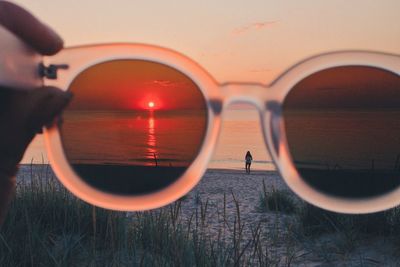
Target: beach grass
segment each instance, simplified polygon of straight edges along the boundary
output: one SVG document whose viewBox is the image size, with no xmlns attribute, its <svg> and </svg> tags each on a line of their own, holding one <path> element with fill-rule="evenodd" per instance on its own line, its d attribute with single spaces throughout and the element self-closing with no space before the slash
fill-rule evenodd
<svg viewBox="0 0 400 267">
<path fill-rule="evenodd" d="M 288 192 L 283 190 L 277 190 L 273 185 L 271 190 L 268 192 L 264 179 L 262 183 L 263 187 L 262 193 L 261 191 L 259 195 L 258 206 L 255 208 L 260 212 L 265 212 L 272 211 L 288 213 L 294 213 L 297 208 L 295 202 Z"/>
<path fill-rule="evenodd" d="M 236 219 L 231 230 L 224 233 L 219 228 L 217 238 L 208 231 L 206 218 L 208 203 L 198 197 L 198 208 L 190 217 L 181 216 L 181 203 L 186 200 L 180 200 L 164 208 L 152 211 L 131 213 L 110 211 L 92 206 L 79 200 L 58 183 L 47 171 L 36 173 L 31 171 L 31 177 L 18 184 L 15 197 L 5 221 L 0 230 L 0 266 L 229 266 L 256 265 L 271 262 L 265 249 L 259 241 L 261 232 L 260 227 L 254 230 L 254 238 L 243 245 L 243 225 L 240 220 L 240 211 L 238 206 Z M 256 253 L 257 257 L 248 256 L 252 253 Z"/>
<path fill-rule="evenodd" d="M 400 208 L 398 207 L 385 211 L 367 214 L 357 214 L 351 215 L 332 212 L 321 209 L 305 202 L 303 202 L 297 214 L 298 220 L 303 231 L 307 235 L 319 235 L 325 233 L 330 233 L 339 231 L 344 232 L 354 232 L 358 234 L 363 234 L 387 236 L 400 235 Z"/>
<path fill-rule="evenodd" d="M 312 264 L 364 265 L 369 260 L 382 265 L 384 262 L 373 259 L 368 255 L 348 261 L 353 252 L 366 240 L 389 240 L 394 247 L 394 251 L 400 247 L 397 240 L 400 235 L 400 208 L 395 208 L 384 212 L 364 215 L 345 215 L 326 211 L 303 202 L 287 191 L 273 187 L 268 191 L 265 182 L 260 181 L 263 187 L 260 193 L 259 203 L 255 202 L 256 209 L 261 209 L 260 217 L 249 223 L 244 216 L 241 200 L 234 192 L 223 193 L 223 203 L 215 209 L 215 203 L 196 192 L 186 196 L 166 207 L 152 211 L 127 213 L 111 211 L 95 207 L 81 201 L 64 189 L 48 170 L 31 171 L 28 178 L 19 182 L 15 197 L 5 222 L 0 228 L 0 266 L 294 266 Z M 193 212 L 189 214 L 183 213 L 183 205 L 193 206 Z"/>
</svg>

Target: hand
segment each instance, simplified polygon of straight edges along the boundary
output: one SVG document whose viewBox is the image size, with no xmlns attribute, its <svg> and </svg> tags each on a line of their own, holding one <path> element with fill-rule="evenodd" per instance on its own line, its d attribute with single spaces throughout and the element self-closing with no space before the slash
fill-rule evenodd
<svg viewBox="0 0 400 267">
<path fill-rule="evenodd" d="M 71 97 L 70 93 L 64 92 L 59 89 L 52 87 L 44 87 L 26 91 L 0 87 L 0 125 L 1 129 L 0 134 L 0 226 L 3 221 L 10 202 L 13 196 L 15 189 L 15 175 L 17 171 L 18 165 L 27 147 L 37 133 L 41 131 L 42 127 L 51 125 L 57 115 L 59 115 L 63 109 L 68 103 Z M 63 48 L 63 41 L 56 33 L 47 26 L 43 24 L 27 11 L 16 5 L 5 1 L 0 1 L 0 24 L 6 28 L 43 55 L 51 55 L 56 53 Z"/>
</svg>

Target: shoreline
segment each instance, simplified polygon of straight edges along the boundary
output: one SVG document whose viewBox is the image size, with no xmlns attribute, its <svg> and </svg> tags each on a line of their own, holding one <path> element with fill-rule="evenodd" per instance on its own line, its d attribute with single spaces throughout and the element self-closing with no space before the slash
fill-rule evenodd
<svg viewBox="0 0 400 267">
<path fill-rule="evenodd" d="M 209 168 L 206 168 L 205 172 L 212 172 L 231 173 L 241 173 L 246 174 L 245 171 L 244 167 L 243 170 L 239 169 L 218 168 L 213 167 Z M 52 171 L 52 167 L 50 163 L 36 163 L 38 164 L 22 163 L 24 164 L 19 164 L 19 168 L 24 168 L 22 169 L 33 167 L 33 169 L 41 167 L 42 168 L 48 168 Z M 256 170 L 251 170 L 251 173 L 277 173 L 280 171 L 276 170 L 267 170 L 254 169 Z"/>
<path fill-rule="evenodd" d="M 209 172 L 216 172 L 225 173 L 242 174 L 247 175 L 244 168 L 242 169 L 244 170 L 236 169 L 217 168 L 208 168 L 206 169 L 206 173 Z M 280 173 L 276 170 L 262 170 L 256 169 L 258 170 L 251 170 L 250 176 L 252 174 L 275 174 Z"/>
</svg>

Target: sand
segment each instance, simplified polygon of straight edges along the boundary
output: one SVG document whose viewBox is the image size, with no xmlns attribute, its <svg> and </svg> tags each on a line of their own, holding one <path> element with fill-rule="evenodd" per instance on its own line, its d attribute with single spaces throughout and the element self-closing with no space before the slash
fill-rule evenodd
<svg viewBox="0 0 400 267">
<path fill-rule="evenodd" d="M 251 238 L 250 226 L 255 227 L 260 220 L 266 222 L 269 228 L 276 228 L 276 218 L 275 214 L 266 214 L 257 211 L 257 206 L 262 189 L 262 184 L 264 179 L 268 191 L 274 188 L 280 190 L 289 190 L 289 189 L 277 172 L 265 171 L 254 171 L 250 174 L 247 174 L 243 171 L 211 169 L 207 171 L 200 183 L 191 191 L 183 202 L 182 207 L 183 214 L 189 215 L 195 211 L 197 206 L 200 205 L 199 200 L 204 204 L 207 200 L 209 209 L 208 215 L 209 227 L 218 230 L 218 220 L 220 223 L 224 216 L 224 205 L 225 207 L 225 213 L 229 225 L 233 225 L 234 221 L 237 216 L 237 203 L 239 208 L 241 220 L 245 225 L 245 237 Z M 278 220 L 283 221 L 287 216 L 283 213 Z M 225 198 L 225 206 L 224 203 L 224 196 Z"/>
<path fill-rule="evenodd" d="M 350 251 L 346 251 L 346 247 L 342 243 L 346 241 L 340 234 L 326 234 L 310 240 L 295 240 L 288 235 L 288 230 L 296 224 L 296 216 L 279 212 L 259 212 L 257 208 L 259 197 L 262 192 L 262 185 L 264 180 L 267 190 L 277 189 L 287 191 L 297 203 L 302 201 L 291 192 L 278 173 L 273 171 L 253 171 L 250 175 L 240 170 L 227 170 L 209 169 L 199 184 L 181 200 L 181 206 L 182 218 L 188 221 L 192 215 L 198 213 L 198 217 L 201 217 L 201 210 L 204 210 L 207 202 L 207 211 L 204 219 L 205 228 L 210 235 L 217 238 L 219 232 L 222 228 L 229 237 L 239 221 L 237 207 L 240 211 L 240 222 L 243 229 L 242 243 L 244 244 L 252 238 L 252 231 L 260 222 L 262 230 L 261 239 L 270 252 L 270 257 L 284 266 L 288 258 L 292 256 L 292 266 L 398 266 L 399 262 L 395 255 L 396 247 L 389 241 L 383 238 L 368 238 L 356 243 L 356 248 Z M 53 177 L 54 175 L 49 167 L 45 165 L 35 165 L 31 167 L 26 165 L 21 167 L 17 177 L 17 182 L 27 181 L 31 175 L 40 175 L 40 177 Z"/>
</svg>

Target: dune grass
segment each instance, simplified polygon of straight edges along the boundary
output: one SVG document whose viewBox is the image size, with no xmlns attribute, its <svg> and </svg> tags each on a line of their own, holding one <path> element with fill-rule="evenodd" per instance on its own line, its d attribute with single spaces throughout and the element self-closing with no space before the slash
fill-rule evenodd
<svg viewBox="0 0 400 267">
<path fill-rule="evenodd" d="M 228 252 L 228 247 L 211 245 L 210 241 L 195 226 L 191 227 L 183 224 L 179 221 L 180 200 L 167 208 L 149 212 L 143 212 L 130 214 L 97 208 L 83 202 L 72 195 L 53 179 L 37 179 L 33 178 L 28 184 L 20 184 L 5 222 L 1 228 L 0 235 L 0 266 L 151 266 L 211 266 L 228 264 L 235 259 Z"/>
<path fill-rule="evenodd" d="M 129 236 L 129 230 L 126 223 L 125 214 L 99 209 L 82 202 L 70 194 L 53 179 L 45 178 L 32 175 L 31 179 L 25 184 L 18 184 L 15 198 L 11 205 L 9 212 L 0 232 L 0 266 L 75 266 L 81 263 L 90 264 L 96 264 L 105 254 L 114 252 L 129 245 L 116 236 Z"/>
<path fill-rule="evenodd" d="M 15 198 L 4 223 L 0 229 L 0 266 L 242 266 L 265 265 L 273 262 L 270 258 L 265 244 L 261 243 L 261 226 L 253 227 L 252 240 L 243 240 L 243 224 L 240 219 L 240 211 L 237 203 L 237 215 L 228 232 L 221 226 L 216 237 L 208 231 L 206 219 L 208 202 L 196 197 L 196 211 L 189 217 L 183 217 L 181 213 L 181 204 L 184 198 L 164 208 L 147 212 L 128 213 L 111 211 L 95 207 L 83 202 L 72 195 L 51 175 L 46 171 L 37 173 L 31 172 L 29 179 L 18 184 Z"/>
<path fill-rule="evenodd" d="M 258 204 L 256 208 L 259 212 L 265 212 L 272 211 L 288 213 L 294 213 L 296 210 L 296 205 L 293 199 L 287 191 L 280 190 L 276 190 L 273 186 L 270 192 L 267 189 L 263 179 L 263 190 L 260 194 Z"/>
<path fill-rule="evenodd" d="M 268 192 L 264 182 L 259 203 L 255 203 L 256 209 L 262 212 L 258 221 L 249 225 L 244 222 L 239 199 L 232 193 L 224 196 L 223 207 L 217 211 L 219 224 L 211 230 L 209 219 L 215 217 L 215 211 L 210 210 L 211 203 L 197 194 L 187 196 L 164 208 L 146 212 L 125 213 L 106 210 L 86 204 L 72 195 L 47 171 L 31 173 L 29 177 L 18 185 L 15 198 L 5 222 L 0 229 L 0 266 L 292 266 L 317 257 L 321 262 L 336 262 L 338 257 L 355 249 L 360 241 L 372 236 L 396 239 L 400 236 L 400 208 L 369 215 L 344 215 L 325 211 L 305 203 L 285 191 L 274 189 Z M 194 206 L 193 214 L 182 214 L 182 205 L 185 201 Z M 228 205 L 234 206 L 234 218 L 229 217 L 226 210 Z M 321 244 L 320 239 L 329 235 L 329 245 Z M 291 222 L 282 225 L 282 215 Z"/>
<path fill-rule="evenodd" d="M 303 202 L 297 216 L 304 233 L 311 236 L 340 231 L 344 232 L 344 231 L 348 232 L 352 231 L 358 234 L 378 235 L 385 236 L 400 235 L 400 208 L 398 207 L 380 212 L 368 214 L 355 214 L 353 215 L 336 213 L 324 210 L 304 202 Z"/>
<path fill-rule="evenodd" d="M 255 209 L 260 212 L 277 212 L 278 216 L 282 214 L 290 215 L 293 223 L 287 225 L 286 230 L 287 240 L 284 245 L 289 250 L 293 245 L 293 241 L 296 245 L 294 247 L 301 248 L 308 254 L 314 255 L 322 261 L 331 264 L 339 259 L 348 260 L 352 257 L 349 255 L 363 244 L 366 244 L 372 240 L 387 242 L 388 248 L 392 248 L 392 254 L 397 255 L 396 251 L 400 246 L 399 238 L 400 236 L 400 207 L 396 207 L 385 211 L 368 214 L 355 214 L 351 215 L 332 212 L 316 207 L 283 190 L 278 190 L 272 187 L 270 191 L 267 190 L 263 181 L 263 189 L 260 193 L 259 201 Z M 364 258 L 360 257 L 358 261 L 357 260 L 347 264 L 354 264 L 363 266 Z M 366 258 L 372 262 L 375 261 L 366 255 Z M 297 253 L 287 253 L 287 256 L 294 255 Z M 395 260 L 396 264 L 400 263 Z"/>
</svg>

